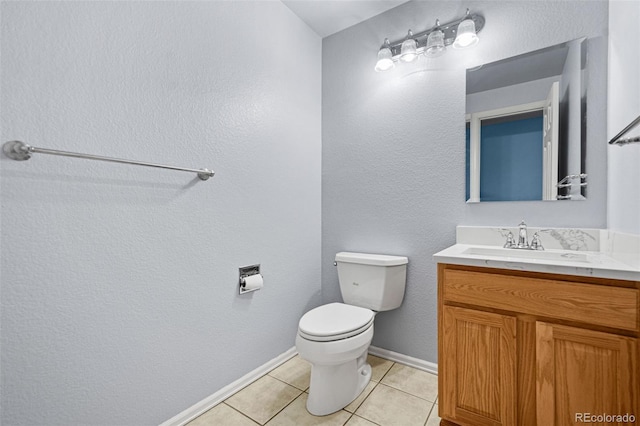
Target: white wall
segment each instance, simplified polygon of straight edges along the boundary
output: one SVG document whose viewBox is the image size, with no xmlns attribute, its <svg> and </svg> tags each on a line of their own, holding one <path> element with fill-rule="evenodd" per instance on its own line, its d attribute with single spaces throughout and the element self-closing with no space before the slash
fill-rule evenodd
<svg viewBox="0 0 640 426">
<path fill-rule="evenodd" d="M 321 302 L 320 270 L 321 40 L 280 2 L 2 2 L 1 142 L 17 139 L 42 147 L 213 170 L 217 176 L 205 182 L 187 173 L 35 154 L 31 161 L 17 162 L 1 156 L 1 273 L 2 425 L 62 424 L 159 424 L 293 346 L 298 320 L 305 311 Z M 260 262 L 266 283 L 263 290 L 243 296 L 237 294 L 238 267 Z"/>
<path fill-rule="evenodd" d="M 607 119 L 609 140 L 640 115 L 640 42 L 640 1 L 630 1 L 612 0 L 609 4 L 609 37 L 608 112 Z M 607 153 L 609 174 L 608 183 L 608 227 L 615 231 L 640 235 L 640 143 L 621 146 L 609 146 Z M 624 137 L 640 136 L 640 125 L 633 130 Z"/>
<path fill-rule="evenodd" d="M 589 79 L 589 74 L 587 69 L 582 69 L 581 63 L 583 59 L 581 53 L 582 47 L 579 41 L 568 42 L 569 47 L 560 85 L 560 101 L 566 101 L 567 117 L 566 123 L 568 140 L 566 157 L 567 161 L 566 168 L 559 169 L 567 171 L 557 178 L 562 179 L 569 174 L 579 174 L 583 172 L 581 169 L 582 156 L 581 150 L 582 134 L 582 118 L 584 114 L 581 103 L 584 95 L 583 89 L 586 85 L 583 83 L 584 79 Z M 573 185 L 569 192 L 573 198 L 579 197 L 581 193 L 580 180 L 572 180 Z M 587 185 L 587 195 L 590 188 Z M 587 178 L 587 183 L 590 184 L 590 180 Z M 588 69 L 588 56 L 587 58 L 587 67 Z"/>
<path fill-rule="evenodd" d="M 323 290 L 325 300 L 340 300 L 335 269 L 331 263 L 336 252 L 343 250 L 405 255 L 409 257 L 408 279 L 405 300 L 399 309 L 377 315 L 374 345 L 432 362 L 437 362 L 436 295 L 436 265 L 431 256 L 455 242 L 455 225 L 517 225 L 523 217 L 532 226 L 604 227 L 606 223 L 606 122 L 606 51 L 607 1 L 517 1 L 415 1 L 409 2 L 323 40 L 323 145 L 322 220 Z M 589 70 L 588 147 L 589 198 L 585 201 L 565 202 L 505 202 L 465 204 L 465 157 L 464 153 L 465 69 L 470 66 L 494 61 L 584 36 L 590 36 L 588 50 L 594 68 Z M 376 53 L 384 38 L 401 39 L 409 28 L 419 32 L 438 18 L 444 23 L 463 15 L 467 7 L 485 16 L 486 24 L 480 35 L 480 43 L 470 51 L 448 51 L 444 56 L 430 60 L 423 58 L 415 63 L 384 73 L 374 72 Z"/>
<path fill-rule="evenodd" d="M 560 80 L 561 76 L 555 76 L 521 83 L 466 95 L 466 103 L 465 110 L 466 114 L 491 110 L 501 108 L 546 100 L 550 88 L 553 83 Z"/>
</svg>

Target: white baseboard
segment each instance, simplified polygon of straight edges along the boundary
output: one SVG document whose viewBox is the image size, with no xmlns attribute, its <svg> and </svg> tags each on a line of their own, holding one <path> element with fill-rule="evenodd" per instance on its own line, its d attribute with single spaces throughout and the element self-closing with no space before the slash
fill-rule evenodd
<svg viewBox="0 0 640 426">
<path fill-rule="evenodd" d="M 295 346 L 248 373 L 239 379 L 224 387 L 210 396 L 192 406 L 170 419 L 162 423 L 160 426 L 182 426 L 189 422 L 215 406 L 243 388 L 250 384 L 293 357 L 297 354 Z"/>
<path fill-rule="evenodd" d="M 370 354 L 376 356 L 416 368 L 417 369 L 429 372 L 438 375 L 438 365 L 434 363 L 395 352 L 386 349 L 370 346 L 369 351 Z"/>
</svg>

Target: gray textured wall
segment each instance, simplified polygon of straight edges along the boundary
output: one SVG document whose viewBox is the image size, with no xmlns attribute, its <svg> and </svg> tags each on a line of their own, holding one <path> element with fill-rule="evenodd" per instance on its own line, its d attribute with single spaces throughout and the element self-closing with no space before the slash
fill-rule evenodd
<svg viewBox="0 0 640 426">
<path fill-rule="evenodd" d="M 2 425 L 71 424 L 139 425 L 159 424 L 292 347 L 300 315 L 320 302 L 321 40 L 280 2 L 2 2 L 2 103 L 1 141 L 21 139 L 36 146 L 214 170 L 217 176 L 203 183 L 187 173 L 34 154 L 31 160 L 19 163 L 1 156 L 1 273 Z M 245 297 L 237 294 L 238 267 L 261 262 L 266 287 Z"/>
<path fill-rule="evenodd" d="M 454 243 L 456 225 L 516 225 L 524 217 L 532 226 L 569 226 L 602 227 L 606 225 L 606 56 L 607 2 L 601 1 L 459 2 L 416 1 L 407 3 L 323 40 L 322 252 L 323 296 L 325 300 L 340 300 L 336 272 L 332 264 L 334 253 L 343 250 L 396 254 L 409 256 L 408 279 L 405 300 L 401 308 L 377 316 L 373 345 L 437 363 L 436 297 L 436 263 L 431 259 L 434 253 Z M 588 146 L 589 199 L 583 202 L 511 202 L 464 204 L 464 153 L 465 67 L 493 61 L 588 35 L 591 67 L 589 71 Z M 409 28 L 419 32 L 437 18 L 446 22 L 463 15 L 467 7 L 485 16 L 486 22 L 479 45 L 468 51 L 448 51 L 444 56 L 428 61 L 424 58 L 386 73 L 377 73 L 373 70 L 377 51 L 384 38 L 401 39 Z"/>
</svg>

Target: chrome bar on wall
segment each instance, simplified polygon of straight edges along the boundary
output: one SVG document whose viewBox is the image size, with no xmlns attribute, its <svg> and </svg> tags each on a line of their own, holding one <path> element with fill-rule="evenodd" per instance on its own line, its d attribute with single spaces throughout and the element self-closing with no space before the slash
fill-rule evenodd
<svg viewBox="0 0 640 426">
<path fill-rule="evenodd" d="M 131 160 L 122 159 L 70 152 L 34 147 L 20 141 L 8 141 L 3 146 L 3 151 L 7 157 L 19 161 L 27 160 L 32 157 L 32 153 L 38 153 L 63 156 L 86 159 L 119 163 L 159 168 L 196 173 L 201 180 L 207 180 L 216 173 L 208 169 L 195 169 L 178 167 Z"/>
<path fill-rule="evenodd" d="M 631 143 L 640 142 L 640 136 L 623 139 L 622 138 L 624 135 L 640 123 L 640 116 L 639 116 L 634 120 L 620 132 L 609 141 L 609 144 L 624 145 Z"/>
</svg>

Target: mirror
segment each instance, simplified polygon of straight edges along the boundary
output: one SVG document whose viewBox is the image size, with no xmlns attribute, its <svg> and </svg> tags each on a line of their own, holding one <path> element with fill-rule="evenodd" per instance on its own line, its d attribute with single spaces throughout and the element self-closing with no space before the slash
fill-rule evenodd
<svg viewBox="0 0 640 426">
<path fill-rule="evenodd" d="M 586 39 L 582 38 L 510 58 L 468 69 L 466 73 L 466 202 L 545 200 L 580 200 L 586 197 L 587 176 L 585 168 L 586 148 Z"/>
</svg>

